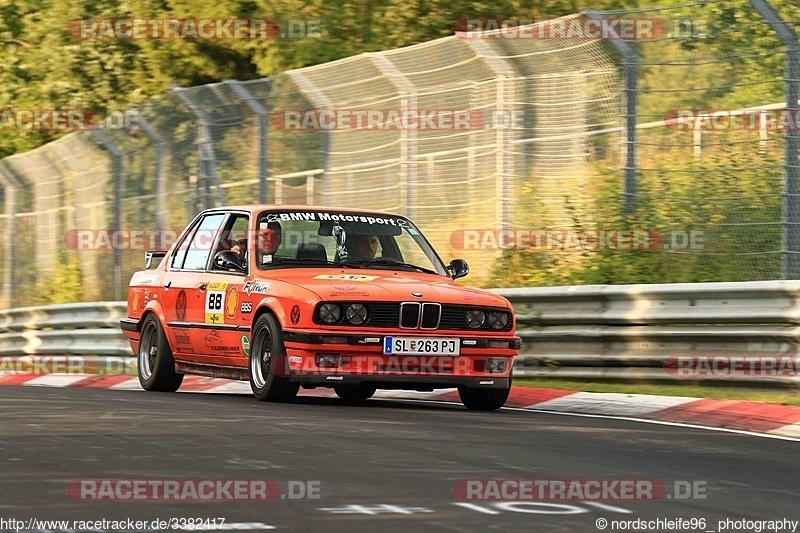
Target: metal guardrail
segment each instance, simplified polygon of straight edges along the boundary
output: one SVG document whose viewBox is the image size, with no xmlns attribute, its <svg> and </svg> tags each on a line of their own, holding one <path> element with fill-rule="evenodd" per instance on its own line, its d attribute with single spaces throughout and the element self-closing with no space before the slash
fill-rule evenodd
<svg viewBox="0 0 800 533">
<path fill-rule="evenodd" d="M 88 303 L 64 304 L 12 309 L 0 311 L 0 355 L 8 356 L 19 355 L 67 355 L 116 356 L 133 357 L 129 342 L 124 338 L 119 328 L 119 319 L 126 315 L 126 302 L 90 302 Z"/>
<path fill-rule="evenodd" d="M 756 386 L 799 386 L 796 369 L 800 368 L 800 281 L 765 281 L 757 282 L 521 288 L 493 290 L 511 300 L 517 314 L 517 331 L 523 340 L 522 353 L 515 367 L 515 376 L 542 376 L 574 380 L 655 381 L 683 383 L 724 382 Z M 125 302 L 97 302 L 25 308 L 0 311 L 0 355 L 85 355 L 133 357 L 128 343 L 117 326 L 126 311 Z M 677 358 L 700 358 L 718 362 L 747 359 L 751 366 L 738 372 L 722 367 L 699 368 L 680 374 L 672 364 Z M 770 363 L 779 359 L 784 366 L 771 370 Z M 787 361 L 794 361 L 794 367 L 785 367 Z"/>
<path fill-rule="evenodd" d="M 523 339 L 522 353 L 515 367 L 515 375 L 575 380 L 693 383 L 726 382 L 749 386 L 799 386 L 797 370 L 800 366 L 800 281 L 764 281 L 756 282 L 560 287 L 508 289 L 492 291 L 509 298 L 517 314 L 517 332 Z"/>
</svg>

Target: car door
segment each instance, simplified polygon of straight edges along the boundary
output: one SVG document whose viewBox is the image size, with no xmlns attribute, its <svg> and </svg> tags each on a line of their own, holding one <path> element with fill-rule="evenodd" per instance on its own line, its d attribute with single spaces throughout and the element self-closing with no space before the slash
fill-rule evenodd
<svg viewBox="0 0 800 533">
<path fill-rule="evenodd" d="M 203 275 L 220 228 L 227 215 L 223 212 L 213 212 L 205 215 L 195 223 L 191 231 L 187 232 L 170 259 L 163 282 L 164 305 L 168 326 L 167 334 L 177 360 L 202 361 L 205 348 L 195 330 L 205 324 L 204 310 L 206 301 Z"/>
<path fill-rule="evenodd" d="M 242 212 L 232 212 L 226 218 L 210 256 L 211 260 L 206 271 L 201 276 L 201 282 L 199 290 L 203 294 L 204 306 L 202 319 L 203 323 L 195 325 L 195 342 L 201 345 L 205 355 L 203 359 L 208 364 L 247 367 L 250 350 L 250 320 L 252 316 L 252 306 L 243 306 L 245 295 L 243 289 L 248 267 L 246 258 L 243 262 L 243 270 L 225 269 L 216 266 L 213 260 L 216 253 L 227 250 L 247 236 L 249 228 L 249 214 Z"/>
</svg>

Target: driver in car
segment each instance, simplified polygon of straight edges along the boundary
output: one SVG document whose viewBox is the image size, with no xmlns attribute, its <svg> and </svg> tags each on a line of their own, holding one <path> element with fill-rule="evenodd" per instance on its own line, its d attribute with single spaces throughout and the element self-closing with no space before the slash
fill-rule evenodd
<svg viewBox="0 0 800 533">
<path fill-rule="evenodd" d="M 270 264 L 273 260 L 273 255 L 280 245 L 282 236 L 282 228 L 279 222 L 272 222 L 266 223 L 262 222 L 259 228 L 257 244 L 259 265 Z"/>
</svg>

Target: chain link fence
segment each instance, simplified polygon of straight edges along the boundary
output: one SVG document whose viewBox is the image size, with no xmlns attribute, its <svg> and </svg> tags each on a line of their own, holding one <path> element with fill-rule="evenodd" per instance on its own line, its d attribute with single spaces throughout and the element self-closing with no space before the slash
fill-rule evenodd
<svg viewBox="0 0 800 533">
<path fill-rule="evenodd" d="M 177 87 L 106 127 L 75 132 L 37 149 L 0 160 L 0 177 L 4 206 L 0 227 L 9 238 L 0 249 L 4 307 L 61 301 L 122 299 L 131 273 L 141 267 L 144 249 L 166 248 L 198 210 L 216 205 L 258 203 L 359 207 L 407 214 L 421 227 L 444 260 L 462 256 L 472 265 L 470 283 L 507 285 L 754 280 L 798 277 L 797 128 L 772 127 L 776 112 L 796 109 L 799 7 L 787 6 L 777 13 L 764 0 L 708 1 L 659 8 L 583 13 L 506 30 L 456 32 L 454 36 L 396 50 L 364 54 L 259 80 L 231 81 L 190 88 Z M 752 127 L 707 127 L 706 112 L 738 109 Z M 629 35 L 619 29 L 628 22 L 646 33 Z M 623 238 L 639 231 L 645 236 L 643 242 Z"/>
</svg>

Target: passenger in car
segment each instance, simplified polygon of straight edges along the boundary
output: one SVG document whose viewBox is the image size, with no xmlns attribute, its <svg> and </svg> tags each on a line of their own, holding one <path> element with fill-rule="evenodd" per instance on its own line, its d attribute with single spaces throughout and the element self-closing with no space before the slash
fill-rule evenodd
<svg viewBox="0 0 800 533">
<path fill-rule="evenodd" d="M 353 240 L 351 260 L 358 261 L 368 261 L 375 258 L 380 244 L 378 237 L 375 235 L 355 235 Z"/>
</svg>

